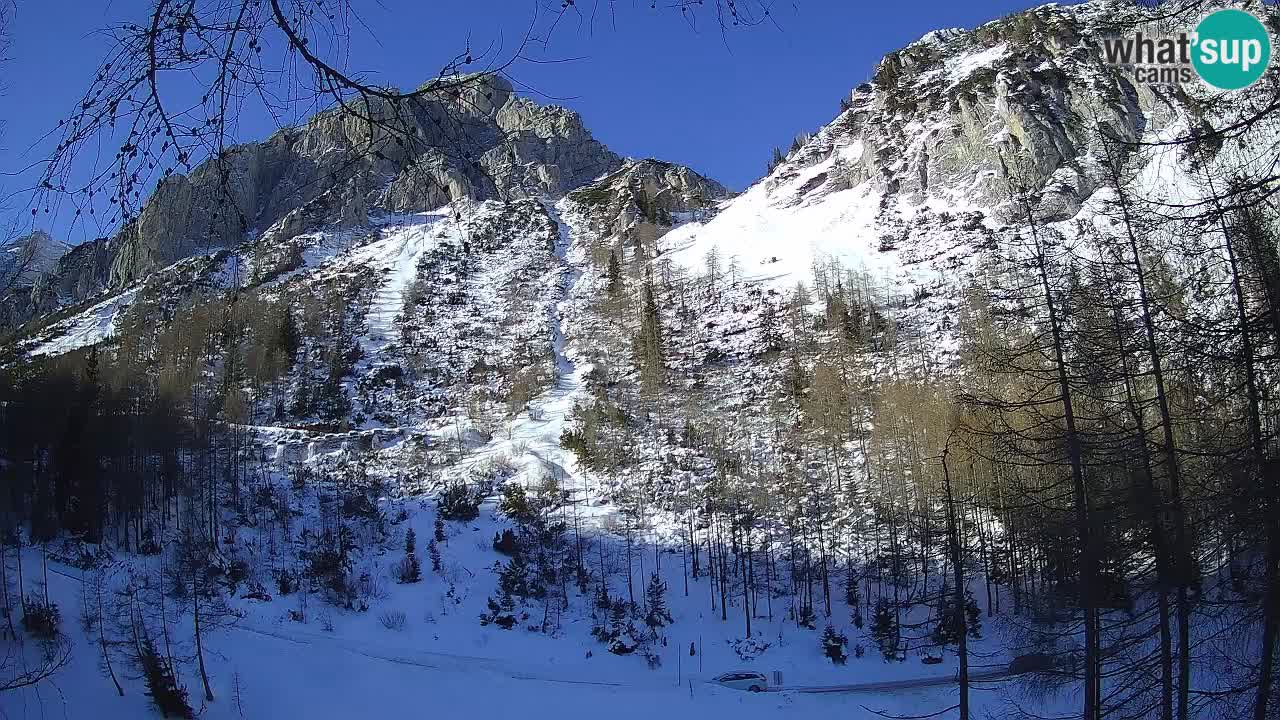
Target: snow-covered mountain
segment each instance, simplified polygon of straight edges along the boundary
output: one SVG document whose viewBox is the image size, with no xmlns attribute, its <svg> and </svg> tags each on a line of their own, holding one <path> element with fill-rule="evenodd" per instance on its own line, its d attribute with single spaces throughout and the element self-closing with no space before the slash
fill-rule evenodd
<svg viewBox="0 0 1280 720">
<path fill-rule="evenodd" d="M 654 251 L 689 269 L 700 266 L 711 247 L 738 264 L 744 278 L 784 286 L 811 281 L 813 267 L 832 260 L 899 294 L 928 294 L 938 285 L 958 286 L 997 229 L 1017 223 L 1005 165 L 1035 198 L 1037 219 L 1055 223 L 1075 218 L 1101 185 L 1100 131 L 1127 142 L 1184 127 L 1197 112 L 1194 94 L 1134 84 L 1100 57 L 1098 39 L 1124 18 L 1125 4 L 1104 2 L 1070 7 L 1051 6 L 1006 17 L 972 30 L 935 31 L 883 59 L 870 82 L 854 89 L 836 119 L 813 134 L 743 195 L 719 206 L 727 191 L 699 177 L 690 196 L 689 171 L 654 163 L 633 164 L 622 179 L 611 174 L 622 161 L 591 138 L 574 112 L 521 99 L 501 77 L 482 77 L 453 110 L 465 119 L 481 160 L 473 167 L 425 143 L 416 156 L 347 159 L 355 138 L 335 112 L 322 113 L 302 127 L 233 150 L 234 196 L 240 199 L 242 217 L 235 222 L 200 199 L 216 192 L 210 166 L 164 181 L 136 221 L 109 240 L 78 246 L 40 277 L 23 304 L 38 316 L 148 282 L 169 262 L 220 247 L 235 248 L 243 267 L 220 280 L 251 288 L 264 273 L 285 272 L 301 236 L 342 233 L 367 241 L 388 214 L 431 212 L 452 203 L 471 203 L 495 196 L 557 199 L 572 190 L 580 206 L 627 201 L 630 195 L 655 198 L 657 203 L 608 220 L 624 226 L 659 208 L 664 214 L 662 226 L 640 219 L 641 228 L 599 227 L 597 233 L 645 232 Z M 431 138 L 430 107 L 415 107 L 419 135 Z M 350 165 L 333 183 L 315 181 Z M 943 322 L 935 303 L 932 324 Z"/>
<path fill-rule="evenodd" d="M 23 237 L 15 239 L 3 248 L 0 258 L 0 274 L 9 282 L 20 285 L 30 283 L 39 275 L 52 269 L 56 262 L 71 249 L 70 245 L 54 239 L 47 233 L 42 231 L 35 231 Z"/>
<path fill-rule="evenodd" d="M 1270 80 L 1219 106 L 1205 89 L 1138 85 L 1100 56 L 1100 39 L 1136 10 L 1110 0 L 1075 6 L 1048 5 L 968 29 L 939 30 L 884 58 L 870 82 L 853 89 L 832 122 L 803 138 L 771 171 L 739 196 L 687 167 L 656 159 L 622 159 L 594 140 L 575 113 L 519 97 L 504 79 L 481 78 L 456 107 L 477 147 L 478 167 L 430 145 L 438 107 L 421 105 L 403 114 L 429 142 L 402 157 L 353 157 L 356 130 L 334 111 L 231 153 L 238 218 L 214 210 L 215 179 L 209 166 L 164 182 L 135 221 L 111 239 L 76 247 L 11 294 L 12 365 L 48 357 L 83 364 L 92 345 L 113 359 L 116 387 L 137 384 L 156 397 L 221 395 L 194 407 L 244 431 L 245 470 L 225 531 L 225 561 L 250 567 L 241 626 L 224 637 L 215 671 L 223 684 L 267 665 L 279 639 L 342 660 L 484 671 L 500 682 L 588 682 L 613 699 L 638 692 L 629 665 L 592 659 L 590 636 L 639 648 L 679 682 L 704 655 L 720 669 L 741 661 L 810 677 L 812 685 L 851 684 L 816 652 L 798 599 L 806 582 L 811 615 L 818 578 L 808 565 L 820 552 L 826 605 L 834 595 L 826 568 L 885 572 L 878 529 L 874 547 L 863 535 L 871 517 L 872 458 L 914 480 L 921 469 L 893 442 L 830 440 L 820 425 L 823 374 L 862 397 L 887 398 L 905 428 L 931 405 L 902 380 L 962 376 L 966 293 L 998 286 L 1018 272 L 1012 246 L 1032 228 L 1067 242 L 1082 258 L 1099 256 L 1116 232 L 1112 168 L 1121 164 L 1129 189 L 1173 215 L 1243 159 L 1228 143 L 1214 158 L 1159 143 L 1206 123 L 1225 124 L 1269 102 Z M 519 517 L 503 487 L 550 493 L 565 527 L 600 540 L 589 575 L 613 596 L 643 597 L 648 581 L 695 588 L 672 602 L 671 646 L 604 624 L 614 609 L 583 580 L 506 607 L 512 589 L 488 570 L 507 561 L 501 534 Z M 350 519 L 358 538 L 333 617 L 297 607 L 293 570 L 321 537 L 341 537 Z M 451 519 L 425 601 L 410 585 L 383 588 L 400 570 L 382 555 L 402 552 L 405 528 L 425 541 L 446 509 L 422 500 L 476 492 L 477 516 Z M 839 602 L 820 619 L 864 645 L 862 615 Z M 894 695 L 880 705 L 912 716 L 944 706 L 944 691 L 924 691 L 917 704 Z M 1202 272 L 1191 248 L 1160 245 L 1169 274 Z M 698 572 L 700 554 L 741 580 L 739 598 Z M 769 575 L 757 599 L 753 561 L 772 565 L 788 551 L 791 582 Z M 397 645 L 378 634 L 392 629 L 408 607 L 415 635 Z M 877 662 L 869 679 L 918 679 L 918 671 Z M 748 714 L 826 707 L 806 699 L 749 708 Z M 1016 652 L 989 637 L 979 648 L 1000 667 Z M 738 712 L 736 699 L 698 697 L 694 708 Z M 392 687 L 376 706 L 390 714 L 411 700 Z M 248 680 L 256 705 L 283 707 Z M 832 421 L 868 428 L 859 408 Z M 799 517 L 816 506 L 818 540 Z M 919 431 L 919 458 L 939 441 Z M 922 603 L 913 609 L 922 625 L 934 619 Z M 502 632 L 513 625 L 548 637 Z M 241 645 L 256 659 L 235 662 Z"/>
</svg>

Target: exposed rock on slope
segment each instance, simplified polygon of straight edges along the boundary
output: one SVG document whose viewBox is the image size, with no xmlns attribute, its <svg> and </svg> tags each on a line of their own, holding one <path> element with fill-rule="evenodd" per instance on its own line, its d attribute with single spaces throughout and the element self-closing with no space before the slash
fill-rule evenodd
<svg viewBox="0 0 1280 720">
<path fill-rule="evenodd" d="M 1097 167 L 1091 151 L 1098 147 L 1098 127 L 1127 141 L 1136 138 L 1152 120 L 1146 114 L 1163 111 L 1149 87 L 1136 87 L 1100 57 L 1101 16 L 1119 8 L 1045 6 L 992 22 L 969 32 L 955 29 L 934 32 L 883 59 L 871 83 L 859 86 L 852 94 L 845 111 L 797 152 L 769 181 L 773 186 L 826 159 L 839 160 L 822 178 L 813 178 L 805 191 L 840 190 L 872 179 L 884 195 L 915 205 L 930 198 L 997 209 L 1009 196 L 1002 162 L 1010 165 L 1021 183 L 1032 189 L 1047 189 L 1037 211 L 1046 220 L 1069 218 L 1099 184 Z"/>
<path fill-rule="evenodd" d="M 489 77 L 446 101 L 376 108 L 381 117 L 409 123 L 426 141 L 423 148 L 400 148 L 375 156 L 356 155 L 368 126 L 328 111 L 302 126 L 231 151 L 229 183 L 245 218 L 233 218 L 217 209 L 218 178 L 213 164 L 165 182 L 137 220 L 112 240 L 75 247 L 11 314 L 41 313 L 88 298 L 103 288 L 122 289 L 176 259 L 225 247 L 242 247 L 245 275 L 236 282 L 251 285 L 305 270 L 303 234 L 363 229 L 384 212 L 406 213 L 438 208 L 463 198 L 569 195 L 580 219 L 590 225 L 592 260 L 603 264 L 614 250 L 625 263 L 662 257 L 698 269 L 712 250 L 751 277 L 789 286 L 811 280 L 813 268 L 832 261 L 907 300 L 900 320 L 918 319 L 939 333 L 954 321 L 943 287 L 958 288 L 980 268 L 1001 227 L 1018 222 L 1007 200 L 1011 183 L 1031 190 L 1042 222 L 1073 218 L 1101 185 L 1099 129 L 1130 140 L 1196 117 L 1195 89 L 1160 90 L 1133 84 L 1098 55 L 1099 40 L 1121 9 L 1116 2 L 1080 6 L 1045 6 L 969 30 L 939 30 L 884 58 L 871 82 L 856 88 L 839 116 L 796 149 L 765 178 L 738 197 L 686 168 L 652 160 L 625 162 L 591 138 L 577 114 L 516 97 L 506 81 Z"/>
<path fill-rule="evenodd" d="M 654 254 L 658 238 L 674 226 L 694 218 L 707 218 L 714 214 L 720 203 L 732 197 L 732 193 L 717 182 L 704 177 L 686 167 L 652 159 L 627 162 L 622 168 L 596 182 L 570 193 L 570 198 L 594 222 L 594 231 L 605 242 L 614 239 Z"/>
<path fill-rule="evenodd" d="M 157 269 L 191 255 L 236 246 L 265 231 L 270 239 L 281 242 L 308 230 L 328 226 L 351 227 L 365 224 L 371 211 L 413 212 L 436 208 L 455 200 L 550 195 L 554 198 L 619 166 L 622 160 L 592 138 L 575 112 L 516 97 L 508 80 L 489 75 L 449 98 L 374 105 L 371 115 L 421 140 L 415 143 L 386 142 L 370 153 L 370 128 L 363 120 L 333 111 L 322 112 L 301 127 L 282 130 L 266 140 L 233 148 L 218 162 L 205 162 L 189 175 L 174 175 L 162 181 L 137 218 L 113 238 L 77 247 L 23 297 L 10 303 L 18 320 L 83 300 L 103 290 L 126 287 Z"/>
<path fill-rule="evenodd" d="M 51 268 L 70 248 L 67 244 L 53 239 L 48 233 L 38 230 L 16 240 L 0 249 L 0 278 L 6 283 L 24 284 L 32 281 L 35 277 Z"/>
</svg>

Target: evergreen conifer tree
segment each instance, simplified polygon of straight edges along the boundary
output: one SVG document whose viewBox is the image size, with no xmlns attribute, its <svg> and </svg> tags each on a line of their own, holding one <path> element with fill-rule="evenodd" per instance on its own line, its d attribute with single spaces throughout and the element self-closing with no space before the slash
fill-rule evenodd
<svg viewBox="0 0 1280 720">
<path fill-rule="evenodd" d="M 871 631 L 873 638 L 887 662 L 898 658 L 898 623 L 893 611 L 886 598 L 880 598 L 876 603 Z"/>
<path fill-rule="evenodd" d="M 843 665 L 847 662 L 847 655 L 845 648 L 848 642 L 847 638 L 844 634 L 837 632 L 830 623 L 824 629 L 821 639 L 824 655 L 830 659 L 834 664 Z"/>
<path fill-rule="evenodd" d="M 622 288 L 622 273 L 619 259 L 615 250 L 611 250 L 608 263 L 607 276 L 608 280 L 607 291 L 610 296 L 615 296 Z"/>
<path fill-rule="evenodd" d="M 664 627 L 673 621 L 665 602 L 666 583 L 662 581 L 657 573 L 652 573 L 646 591 L 646 603 L 648 610 L 644 621 L 656 638 L 658 628 Z"/>
</svg>

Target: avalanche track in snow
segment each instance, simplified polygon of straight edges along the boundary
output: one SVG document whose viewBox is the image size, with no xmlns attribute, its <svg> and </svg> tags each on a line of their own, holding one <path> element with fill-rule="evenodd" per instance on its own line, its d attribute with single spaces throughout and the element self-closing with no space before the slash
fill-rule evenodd
<svg viewBox="0 0 1280 720">
<path fill-rule="evenodd" d="M 366 316 L 366 333 L 360 340 L 367 362 L 372 362 L 396 336 L 397 322 L 403 307 L 405 291 L 417 277 L 418 263 L 424 252 L 448 236 L 449 231 L 457 232 L 456 227 L 440 222 L 448 218 L 450 212 L 448 208 L 417 216 L 414 223 L 385 228 L 383 238 L 363 248 L 359 253 L 371 259 L 370 266 L 383 277 L 375 292 Z"/>
<path fill-rule="evenodd" d="M 583 272 L 569 260 L 570 230 L 551 206 L 548 211 L 559 227 L 553 255 L 559 269 L 553 274 L 555 301 L 549 306 L 552 347 L 555 359 L 555 378 L 552 385 L 530 401 L 523 412 L 511 421 L 508 427 L 470 455 L 465 466 L 505 456 L 521 464 L 522 478 L 526 484 L 536 483 L 543 472 L 550 473 L 576 501 L 586 500 L 589 491 L 579 470 L 576 456 L 561 446 L 560 437 L 570 423 L 569 417 L 577 399 L 582 393 L 583 379 L 593 366 L 573 360 L 564 331 L 564 320 Z M 583 509 L 586 519 L 593 515 L 589 506 Z M 604 516 L 607 510 L 594 514 Z"/>
<path fill-rule="evenodd" d="M 81 313 L 51 326 L 43 335 L 48 339 L 31 346 L 28 351 L 31 356 L 62 354 L 103 341 L 112 335 L 121 314 L 132 303 L 138 292 L 138 288 L 134 288 L 115 295 L 98 303 Z"/>
</svg>

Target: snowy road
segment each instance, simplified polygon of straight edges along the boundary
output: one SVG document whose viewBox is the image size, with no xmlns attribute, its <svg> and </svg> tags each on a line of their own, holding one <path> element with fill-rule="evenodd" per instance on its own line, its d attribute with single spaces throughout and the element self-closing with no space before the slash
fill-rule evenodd
<svg viewBox="0 0 1280 720">
<path fill-rule="evenodd" d="M 429 651 L 382 642 L 358 640 L 329 633 L 318 633 L 283 624 L 269 628 L 241 620 L 224 625 L 223 629 L 228 632 L 246 633 L 296 645 L 312 646 L 318 649 L 335 649 L 372 659 L 430 670 L 450 672 L 489 673 L 512 679 L 562 684 L 607 687 L 622 687 L 624 683 L 568 677 L 545 672 L 534 666 L 525 666 L 517 661 Z M 85 581 L 75 574 L 76 569 L 48 560 L 48 573 L 80 583 Z"/>
<path fill-rule="evenodd" d="M 294 629 L 268 629 L 242 623 L 227 626 L 231 630 L 250 633 L 296 644 L 330 647 L 377 660 L 432 670 L 455 672 L 482 672 L 493 673 L 513 679 L 576 685 L 586 685 L 608 687 L 621 687 L 621 683 L 568 678 L 545 673 L 532 668 L 524 668 L 508 660 L 427 651 L 381 643 L 354 640 L 330 634 L 323 634 Z"/>
<path fill-rule="evenodd" d="M 958 683 L 958 678 L 953 675 L 895 681 L 821 686 L 804 686 L 771 688 L 770 692 L 829 693 L 850 693 L 883 692 L 953 685 Z M 1003 679 L 1013 676 L 1005 670 L 970 675 L 970 682 L 991 681 Z"/>
</svg>

